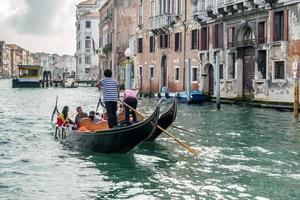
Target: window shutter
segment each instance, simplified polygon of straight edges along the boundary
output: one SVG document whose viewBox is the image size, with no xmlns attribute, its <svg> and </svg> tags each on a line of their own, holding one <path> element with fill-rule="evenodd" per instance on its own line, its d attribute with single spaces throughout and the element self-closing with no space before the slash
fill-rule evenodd
<svg viewBox="0 0 300 200">
<path fill-rule="evenodd" d="M 199 49 L 202 50 L 203 50 L 202 46 L 203 46 L 202 42 L 203 44 L 202 38 L 203 40 L 203 27 L 201 27 L 199 34 Z"/>
<path fill-rule="evenodd" d="M 277 36 L 276 31 L 276 19 L 274 11 L 271 16 L 271 28 L 270 32 L 271 34 L 271 41 L 275 41 Z"/>
<path fill-rule="evenodd" d="M 289 27 L 288 21 L 289 23 L 288 17 L 288 13 L 289 15 L 288 9 L 285 9 L 284 12 L 284 40 L 287 41 L 288 41 L 289 37 L 288 39 Z"/>
<path fill-rule="evenodd" d="M 210 41 L 210 28 L 211 27 L 207 26 L 207 30 L 206 35 L 207 33 L 206 38 L 207 42 L 206 45 L 206 49 L 207 51 L 210 47 L 210 43 L 209 45 Z"/>
<path fill-rule="evenodd" d="M 200 29 L 197 29 L 197 49 L 200 49 Z"/>
</svg>

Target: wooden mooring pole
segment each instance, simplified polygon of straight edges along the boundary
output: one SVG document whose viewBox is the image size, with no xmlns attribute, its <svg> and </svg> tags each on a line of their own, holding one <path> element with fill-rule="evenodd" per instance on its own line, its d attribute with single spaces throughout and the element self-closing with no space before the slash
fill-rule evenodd
<svg viewBox="0 0 300 200">
<path fill-rule="evenodd" d="M 298 120 L 299 112 L 299 65 L 297 60 L 296 59 L 293 63 L 293 78 L 295 79 L 294 84 L 294 117 L 297 121 Z"/>
<path fill-rule="evenodd" d="M 221 106 L 220 91 L 220 56 L 218 52 L 216 55 L 216 59 L 215 57 L 216 61 L 215 63 L 216 69 L 216 80 L 215 84 L 216 92 L 216 102 L 217 108 L 219 111 Z"/>
</svg>

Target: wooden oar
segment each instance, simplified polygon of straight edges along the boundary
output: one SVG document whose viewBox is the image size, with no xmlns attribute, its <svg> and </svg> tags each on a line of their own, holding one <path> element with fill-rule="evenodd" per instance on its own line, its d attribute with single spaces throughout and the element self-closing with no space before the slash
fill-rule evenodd
<svg viewBox="0 0 300 200">
<path fill-rule="evenodd" d="M 190 147 L 186 144 L 181 141 L 169 132 L 164 129 L 158 125 L 157 124 L 157 128 L 158 128 L 165 133 L 170 137 L 176 141 L 176 142 L 187 150 L 195 156 L 197 156 L 199 154 L 198 151 L 195 150 Z M 120 102 L 126 106 L 140 115 L 144 118 L 145 118 L 142 113 L 139 112 L 127 104 L 123 101 L 119 100 Z"/>
<path fill-rule="evenodd" d="M 169 125 L 172 127 L 183 131 L 193 134 L 191 135 L 195 135 L 195 133 L 193 133 L 193 132 L 188 130 L 174 125 Z"/>
</svg>

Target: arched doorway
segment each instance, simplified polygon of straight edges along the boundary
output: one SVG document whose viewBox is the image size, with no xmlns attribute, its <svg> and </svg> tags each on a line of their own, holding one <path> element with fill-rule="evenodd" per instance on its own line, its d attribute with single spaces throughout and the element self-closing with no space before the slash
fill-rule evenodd
<svg viewBox="0 0 300 200">
<path fill-rule="evenodd" d="M 166 55 L 163 55 L 161 62 L 161 88 L 165 86 L 167 86 L 167 59 Z"/>
<path fill-rule="evenodd" d="M 255 47 L 254 49 L 255 41 L 255 24 L 249 22 L 245 22 L 238 30 L 236 37 L 237 51 L 237 59 L 241 59 L 243 66 L 239 66 L 242 68 L 242 82 L 239 84 L 242 84 L 242 93 L 243 97 L 249 98 L 253 98 L 254 89 L 253 88 L 253 80 L 255 77 Z"/>
</svg>

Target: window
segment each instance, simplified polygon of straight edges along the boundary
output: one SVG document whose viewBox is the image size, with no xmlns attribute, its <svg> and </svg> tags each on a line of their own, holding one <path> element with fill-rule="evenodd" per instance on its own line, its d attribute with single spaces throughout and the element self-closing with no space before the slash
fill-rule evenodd
<svg viewBox="0 0 300 200">
<path fill-rule="evenodd" d="M 231 27 L 229 28 L 228 29 L 227 44 L 228 48 L 230 48 L 234 46 L 234 42 L 235 28 L 233 27 Z"/>
<path fill-rule="evenodd" d="M 81 49 L 81 41 L 78 41 L 77 48 L 78 50 Z"/>
<path fill-rule="evenodd" d="M 201 50 L 208 50 L 208 27 L 204 27 L 202 28 L 201 29 Z"/>
<path fill-rule="evenodd" d="M 192 34 L 191 41 L 192 39 L 191 44 L 191 49 L 193 50 L 198 49 L 199 40 L 197 39 L 199 39 L 198 34 L 199 33 L 198 29 L 194 29 L 196 30 L 192 30 Z"/>
<path fill-rule="evenodd" d="M 235 63 L 236 59 L 235 58 L 235 54 L 233 53 L 229 53 L 228 56 L 228 78 L 231 79 L 235 79 Z"/>
<path fill-rule="evenodd" d="M 175 0 L 175 15 L 181 15 L 181 0 Z"/>
<path fill-rule="evenodd" d="M 85 64 L 91 64 L 91 57 L 87 56 L 85 58 Z"/>
<path fill-rule="evenodd" d="M 138 22 L 140 25 L 143 24 L 143 0 L 139 0 L 139 12 L 138 10 L 139 14 L 138 12 L 139 19 L 138 17 Z"/>
<path fill-rule="evenodd" d="M 82 58 L 80 56 L 79 58 L 79 64 L 83 63 L 82 62 Z"/>
<path fill-rule="evenodd" d="M 174 71 L 174 79 L 175 81 L 179 81 L 180 77 L 180 73 L 179 68 L 180 70 L 179 66 L 175 66 Z"/>
<path fill-rule="evenodd" d="M 198 68 L 196 67 L 192 67 L 192 75 L 191 73 L 192 78 L 192 82 L 197 82 L 198 80 Z"/>
<path fill-rule="evenodd" d="M 150 40 L 149 38 L 150 42 L 149 40 L 150 44 L 150 51 L 151 53 L 155 52 L 155 36 L 150 36 Z"/>
<path fill-rule="evenodd" d="M 275 74 L 275 79 L 285 79 L 285 71 L 284 67 L 285 69 L 284 64 L 285 64 L 284 61 L 276 61 L 274 62 L 275 68 L 274 70 Z"/>
<path fill-rule="evenodd" d="M 156 11 L 155 6 L 155 1 L 153 0 L 151 0 L 151 17 L 155 16 L 155 9 Z"/>
<path fill-rule="evenodd" d="M 138 38 L 138 53 L 143 53 L 143 38 Z"/>
<path fill-rule="evenodd" d="M 160 14 L 170 14 L 171 12 L 171 0 L 160 0 Z"/>
<path fill-rule="evenodd" d="M 215 41 L 214 42 L 214 48 L 223 48 L 223 25 L 221 22 L 220 24 L 216 24 L 214 27 L 214 31 L 215 31 L 214 37 Z"/>
<path fill-rule="evenodd" d="M 77 27 L 77 31 L 81 30 L 80 29 L 80 23 L 78 23 Z"/>
<path fill-rule="evenodd" d="M 169 46 L 169 35 L 167 34 L 163 34 L 161 35 L 160 36 L 160 48 L 168 48 Z"/>
<path fill-rule="evenodd" d="M 174 51 L 176 52 L 181 50 L 181 37 L 182 39 L 181 33 L 175 33 L 174 38 L 175 38 L 174 42 L 175 40 Z"/>
<path fill-rule="evenodd" d="M 90 49 L 91 47 L 91 40 L 90 36 L 87 36 L 85 39 L 85 47 L 86 49 Z"/>
<path fill-rule="evenodd" d="M 274 42 L 275 41 L 279 41 L 284 40 L 284 11 L 279 11 L 281 12 L 275 12 L 274 15 L 273 28 L 274 26 L 273 35 L 274 33 L 273 37 Z"/>
<path fill-rule="evenodd" d="M 223 64 L 220 64 L 220 79 L 223 79 L 224 77 Z"/>
<path fill-rule="evenodd" d="M 86 21 L 86 28 L 91 28 L 91 21 Z"/>
<path fill-rule="evenodd" d="M 153 79 L 154 77 L 154 67 L 152 65 L 150 68 L 150 78 Z"/>
<path fill-rule="evenodd" d="M 258 25 L 257 29 L 258 31 L 257 33 L 258 37 L 258 41 L 257 39 L 258 44 L 262 44 L 266 43 L 266 36 L 265 25 L 265 21 L 261 21 L 263 22 L 259 22 Z"/>
<path fill-rule="evenodd" d="M 259 50 L 258 53 L 257 63 L 258 67 L 258 73 L 259 71 L 258 79 L 266 79 L 266 68 L 267 64 L 266 59 L 266 50 Z"/>
</svg>

